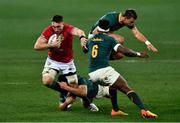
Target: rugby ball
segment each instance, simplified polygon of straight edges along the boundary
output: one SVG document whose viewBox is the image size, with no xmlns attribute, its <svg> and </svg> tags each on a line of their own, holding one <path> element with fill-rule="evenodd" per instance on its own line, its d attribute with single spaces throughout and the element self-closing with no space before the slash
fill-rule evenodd
<svg viewBox="0 0 180 123">
<path fill-rule="evenodd" d="M 49 38 L 48 43 L 49 44 L 51 45 L 52 44 L 56 41 L 57 37 L 57 34 L 54 34 Z"/>
</svg>

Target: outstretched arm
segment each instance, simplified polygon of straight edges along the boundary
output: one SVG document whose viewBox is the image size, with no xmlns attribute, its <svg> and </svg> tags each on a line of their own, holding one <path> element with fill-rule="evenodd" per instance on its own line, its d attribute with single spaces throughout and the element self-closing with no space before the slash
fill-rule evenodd
<svg viewBox="0 0 180 123">
<path fill-rule="evenodd" d="M 125 55 L 125 56 L 132 57 L 136 57 L 145 58 L 149 57 L 147 53 L 148 52 L 137 52 L 131 49 L 123 47 L 122 45 L 118 44 L 117 43 L 118 48 L 117 46 L 117 52 L 119 52 Z"/>
<path fill-rule="evenodd" d="M 71 33 L 72 33 L 72 35 L 78 36 L 80 41 L 81 41 L 81 46 L 82 48 L 86 48 L 87 39 L 85 34 L 84 31 L 78 28 L 74 27 Z"/>
<path fill-rule="evenodd" d="M 157 52 L 158 51 L 147 39 L 137 28 L 138 27 L 134 27 L 132 30 L 133 33 L 136 38 L 140 41 L 146 44 L 148 49 L 154 51 L 152 52 Z"/>
</svg>

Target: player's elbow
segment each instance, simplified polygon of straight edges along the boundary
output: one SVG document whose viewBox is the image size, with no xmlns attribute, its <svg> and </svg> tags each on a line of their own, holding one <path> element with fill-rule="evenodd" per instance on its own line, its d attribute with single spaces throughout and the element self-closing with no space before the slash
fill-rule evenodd
<svg viewBox="0 0 180 123">
<path fill-rule="evenodd" d="M 40 47 L 38 43 L 35 43 L 34 48 L 34 50 L 40 50 Z"/>
<path fill-rule="evenodd" d="M 34 48 L 34 50 L 38 50 L 38 47 L 35 43 Z"/>
<path fill-rule="evenodd" d="M 34 45 L 34 50 L 40 50 L 44 49 L 49 48 L 47 44 L 45 39 L 43 39 L 40 37 L 39 37 Z"/>
</svg>

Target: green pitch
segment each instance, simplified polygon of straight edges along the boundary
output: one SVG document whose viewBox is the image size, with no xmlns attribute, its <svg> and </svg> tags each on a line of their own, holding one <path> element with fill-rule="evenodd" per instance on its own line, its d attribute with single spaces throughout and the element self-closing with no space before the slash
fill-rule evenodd
<svg viewBox="0 0 180 123">
<path fill-rule="evenodd" d="M 175 122 L 180 122 L 180 87 L 180 43 L 179 39 L 180 15 L 179 0 L 94 0 L 32 0 L 28 1 L 22 0 L 14 0 L 10 1 L 6 0 L 0 0 L 0 86 L 0 122 L 21 121 L 28 122 L 37 121 L 44 121 L 48 122 L 53 121 L 67 121 L 71 122 L 75 121 L 90 122 L 156 122 L 164 121 Z M 112 65 L 129 81 L 129 85 L 140 95 L 147 108 L 158 114 L 158 119 L 142 119 L 139 114 L 138 108 L 128 100 L 126 96 L 121 93 L 118 96 L 120 108 L 129 114 L 129 116 L 123 117 L 110 117 L 111 105 L 110 100 L 106 99 L 95 100 L 95 104 L 100 108 L 100 112 L 90 112 L 82 107 L 79 98 L 74 104 L 70 111 L 63 112 L 58 110 L 58 94 L 55 92 L 45 87 L 41 83 L 41 73 L 44 63 L 46 57 L 47 51 L 41 52 L 37 52 L 33 50 L 33 46 L 42 29 L 49 24 L 50 18 L 55 14 L 61 14 L 65 17 L 65 21 L 84 30 L 88 33 L 90 27 L 100 16 L 109 11 L 120 11 L 128 8 L 135 8 L 139 16 L 136 25 L 160 51 L 156 54 L 150 53 L 150 58 L 145 60 L 141 59 L 133 59 L 125 58 L 120 61 L 112 62 Z M 80 50 L 79 39 L 74 40 L 75 61 L 79 74 L 86 76 L 88 71 L 87 64 L 87 55 L 84 55 Z M 137 41 L 136 40 L 128 29 L 125 28 L 117 32 L 125 37 L 126 41 L 124 45 L 136 50 L 146 50 L 145 46 Z"/>
</svg>

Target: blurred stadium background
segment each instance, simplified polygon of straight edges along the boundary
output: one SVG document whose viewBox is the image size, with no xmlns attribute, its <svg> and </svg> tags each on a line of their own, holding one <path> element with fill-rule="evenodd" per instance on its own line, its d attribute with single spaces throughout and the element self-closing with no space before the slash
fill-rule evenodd
<svg viewBox="0 0 180 123">
<path fill-rule="evenodd" d="M 0 86 L 0 122 L 6 122 L 17 121 L 30 122 L 37 121 L 48 122 L 52 121 L 61 122 L 72 121 L 81 122 L 153 122 L 176 122 L 180 121 L 180 87 L 180 40 L 179 36 L 180 18 L 180 13 L 179 0 L 29 0 L 31 1 L 23 0 L 0 0 Z M 159 115 L 158 119 L 142 119 L 139 114 L 138 108 L 127 99 L 125 95 L 119 93 L 118 97 L 119 101 L 119 105 L 122 110 L 130 114 L 126 117 L 110 117 L 111 104 L 108 99 L 95 100 L 95 104 L 100 108 L 100 112 L 90 112 L 82 107 L 79 99 L 74 103 L 71 111 L 67 111 L 63 112 L 58 110 L 58 94 L 50 89 L 44 87 L 41 83 L 41 73 L 47 53 L 47 51 L 37 52 L 33 50 L 33 46 L 42 29 L 48 25 L 51 17 L 55 14 L 60 14 L 64 16 L 64 21 L 85 30 L 87 34 L 92 24 L 101 16 L 110 11 L 121 11 L 128 8 L 134 8 L 138 14 L 137 26 L 160 51 L 156 54 L 149 52 L 151 57 L 145 60 L 134 58 L 133 59 L 125 58 L 119 61 L 112 62 L 112 65 L 129 81 L 129 85 L 142 97 L 146 107 Z M 79 41 L 77 37 L 74 42 L 75 60 L 79 75 L 80 74 L 87 77 L 88 68 L 87 67 L 87 55 L 84 55 L 80 49 Z M 138 42 L 127 28 L 124 28 L 116 33 L 123 35 L 127 41 L 124 45 L 136 50 L 146 50 L 146 48 L 143 44 Z"/>
</svg>

